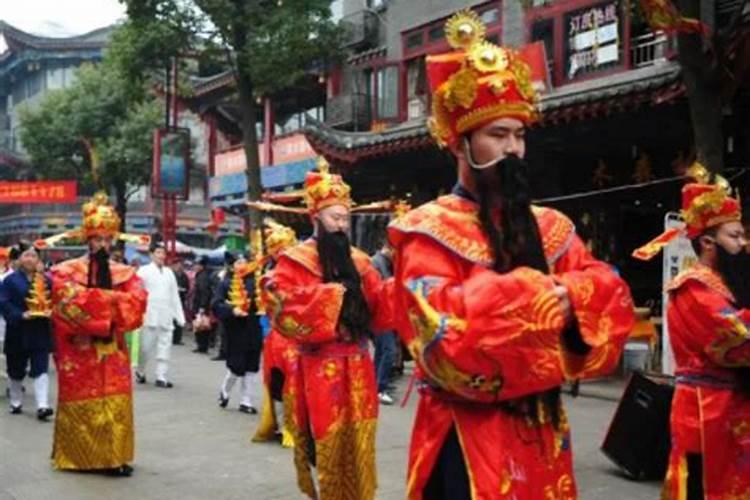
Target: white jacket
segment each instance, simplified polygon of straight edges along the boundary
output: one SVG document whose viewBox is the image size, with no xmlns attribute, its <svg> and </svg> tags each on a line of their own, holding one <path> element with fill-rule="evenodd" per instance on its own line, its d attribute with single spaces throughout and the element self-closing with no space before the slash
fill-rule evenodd
<svg viewBox="0 0 750 500">
<path fill-rule="evenodd" d="M 180 326 L 184 326 L 185 320 L 182 304 L 179 297 L 178 288 L 175 276 L 172 270 L 166 266 L 159 267 L 153 262 L 139 268 L 137 274 L 143 281 L 144 287 L 148 293 L 148 301 L 143 323 L 143 327 L 154 327 L 172 330 L 174 321 Z"/>
</svg>

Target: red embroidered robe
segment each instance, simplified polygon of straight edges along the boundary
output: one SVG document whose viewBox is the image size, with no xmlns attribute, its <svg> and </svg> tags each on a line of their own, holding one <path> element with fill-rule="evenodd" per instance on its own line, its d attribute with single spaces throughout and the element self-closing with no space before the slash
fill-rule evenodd
<svg viewBox="0 0 750 500">
<path fill-rule="evenodd" d="M 299 351 L 295 341 L 282 335 L 272 324 L 271 330 L 264 341 L 263 352 L 263 362 L 264 404 L 260 423 L 252 440 L 256 442 L 264 442 L 274 439 L 277 431 L 283 432 L 282 445 L 290 448 L 293 444 L 293 439 L 289 433 L 290 425 L 286 422 L 291 416 L 291 408 L 287 407 L 290 402 L 288 395 L 292 393 L 293 384 L 299 381 L 299 377 L 295 376 L 295 371 L 299 369 Z M 284 408 L 284 423 L 279 423 L 271 395 L 271 387 L 272 375 L 273 371 L 278 371 L 283 378 L 282 401 Z M 266 284 L 270 282 L 273 274 L 273 270 L 266 273 L 261 281 L 262 293 L 261 298 L 266 310 L 269 306 L 271 299 L 265 289 Z M 294 392 L 299 392 L 298 388 Z"/>
<path fill-rule="evenodd" d="M 677 384 L 671 410 L 671 425 L 672 447 L 663 498 L 679 500 L 686 498 L 687 467 L 686 454 L 701 454 L 703 458 L 703 482 L 705 498 L 709 500 L 732 500 L 750 497 L 750 396 L 736 389 L 736 367 L 750 367 L 750 310 L 733 307 L 734 298 L 719 275 L 706 266 L 698 264 L 676 277 L 669 285 L 670 299 L 667 310 L 670 341 L 675 356 Z"/>
<path fill-rule="evenodd" d="M 300 489 L 310 497 L 316 497 L 307 455 L 313 439 L 320 499 L 368 500 L 373 498 L 376 486 L 375 440 L 378 403 L 374 367 L 365 341 L 358 343 L 340 341 L 338 323 L 345 290 L 340 283 L 323 283 L 316 242 L 311 239 L 287 250 L 279 259 L 270 283 L 274 329 L 295 342 L 299 349 L 298 367 L 293 373 L 287 394 L 292 418 L 287 420 L 295 442 L 295 461 Z M 373 331 L 385 331 L 392 323 L 385 285 L 366 254 L 353 247 L 352 256 L 361 276 L 363 292 L 373 319 Z"/>
<path fill-rule="evenodd" d="M 449 429 L 455 425 L 468 471 L 473 499 L 576 499 L 568 424 L 564 416 L 557 430 L 543 412 L 538 423 L 499 408 L 498 403 L 554 388 L 566 380 L 598 376 L 613 370 L 634 320 L 632 300 L 626 285 L 605 263 L 595 260 L 576 236 L 572 222 L 554 209 L 534 208 L 551 274 L 547 275 L 528 268 L 518 268 L 502 275 L 489 269 L 492 263 L 491 250 L 478 218 L 478 205 L 464 198 L 449 194 L 414 210 L 391 225 L 388 233 L 396 251 L 394 308 L 397 313 L 396 327 L 418 364 L 418 381 L 421 394 L 412 436 L 407 489 L 408 499 L 420 499 Z M 586 357 L 566 351 L 561 338 L 565 322 L 553 289 L 557 283 L 567 287 L 581 336 L 592 349 Z"/>
<path fill-rule="evenodd" d="M 55 425 L 52 458 L 56 468 L 85 470 L 115 468 L 132 461 L 134 456 L 131 368 L 124 334 L 141 326 L 146 305 L 147 294 L 133 268 L 110 261 L 113 289 L 87 288 L 89 261 L 86 257 L 63 262 L 52 268 L 52 297 L 54 305 L 52 318 L 56 349 L 54 357 L 58 375 L 58 403 Z"/>
</svg>

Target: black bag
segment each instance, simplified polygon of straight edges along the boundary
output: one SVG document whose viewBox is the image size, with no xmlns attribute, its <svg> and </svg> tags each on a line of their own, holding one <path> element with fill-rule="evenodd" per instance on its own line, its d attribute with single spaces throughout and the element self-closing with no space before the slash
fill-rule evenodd
<svg viewBox="0 0 750 500">
<path fill-rule="evenodd" d="M 674 391 L 674 378 L 657 374 L 647 374 L 636 370 L 632 374 L 621 399 L 601 448 L 604 454 L 622 469 L 631 479 L 662 480 L 666 472 L 670 450 L 670 420 L 671 402 Z"/>
</svg>

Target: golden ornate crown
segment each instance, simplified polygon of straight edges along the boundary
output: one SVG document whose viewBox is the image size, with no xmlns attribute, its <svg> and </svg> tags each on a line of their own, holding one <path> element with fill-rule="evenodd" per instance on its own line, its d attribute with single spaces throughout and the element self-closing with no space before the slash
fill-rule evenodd
<svg viewBox="0 0 750 500">
<path fill-rule="evenodd" d="M 293 229 L 277 222 L 270 218 L 264 220 L 265 227 L 264 232 L 266 251 L 273 258 L 277 258 L 280 253 L 297 243 L 296 233 Z"/>
<path fill-rule="evenodd" d="M 462 134 L 502 117 L 513 117 L 530 124 L 538 119 L 538 95 L 532 84 L 531 71 L 528 65 L 515 50 L 497 46 L 485 39 L 486 28 L 477 14 L 468 8 L 457 13 L 446 22 L 445 29 L 447 42 L 456 51 L 427 57 L 426 62 L 428 76 L 432 95 L 432 115 L 429 122 L 430 132 L 439 145 L 455 145 Z"/>
<path fill-rule="evenodd" d="M 311 214 L 315 214 L 328 207 L 334 205 L 343 205 L 350 209 L 352 204 L 350 186 L 344 182 L 341 176 L 329 173 L 329 165 L 325 158 L 319 157 L 317 164 L 317 171 L 308 172 L 305 178 L 304 187 L 305 192 L 304 197 L 308 210 Z"/>
<path fill-rule="evenodd" d="M 686 174 L 698 182 L 686 184 L 682 189 L 682 207 L 681 214 L 685 227 L 669 229 L 645 245 L 632 252 L 634 257 L 643 260 L 649 260 L 655 256 L 667 245 L 681 234 L 685 234 L 690 239 L 696 238 L 709 228 L 729 222 L 741 221 L 742 216 L 740 200 L 731 196 L 731 187 L 728 181 L 720 176 L 712 176 L 702 164 L 694 163 Z"/>
<path fill-rule="evenodd" d="M 106 194 L 102 192 L 98 192 L 93 196 L 89 202 L 83 204 L 82 209 L 83 218 L 82 225 L 83 236 L 87 239 L 94 236 L 117 236 L 120 230 L 120 218 L 113 207 L 108 202 L 108 198 Z"/>
</svg>

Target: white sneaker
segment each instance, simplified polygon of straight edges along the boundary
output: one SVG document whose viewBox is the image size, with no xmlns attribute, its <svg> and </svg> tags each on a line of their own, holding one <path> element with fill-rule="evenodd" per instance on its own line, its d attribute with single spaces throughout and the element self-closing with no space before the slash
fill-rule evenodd
<svg viewBox="0 0 750 500">
<path fill-rule="evenodd" d="M 385 392 L 381 392 L 378 396 L 380 403 L 386 405 L 390 405 L 394 404 L 394 400 L 393 399 L 389 394 Z"/>
</svg>

